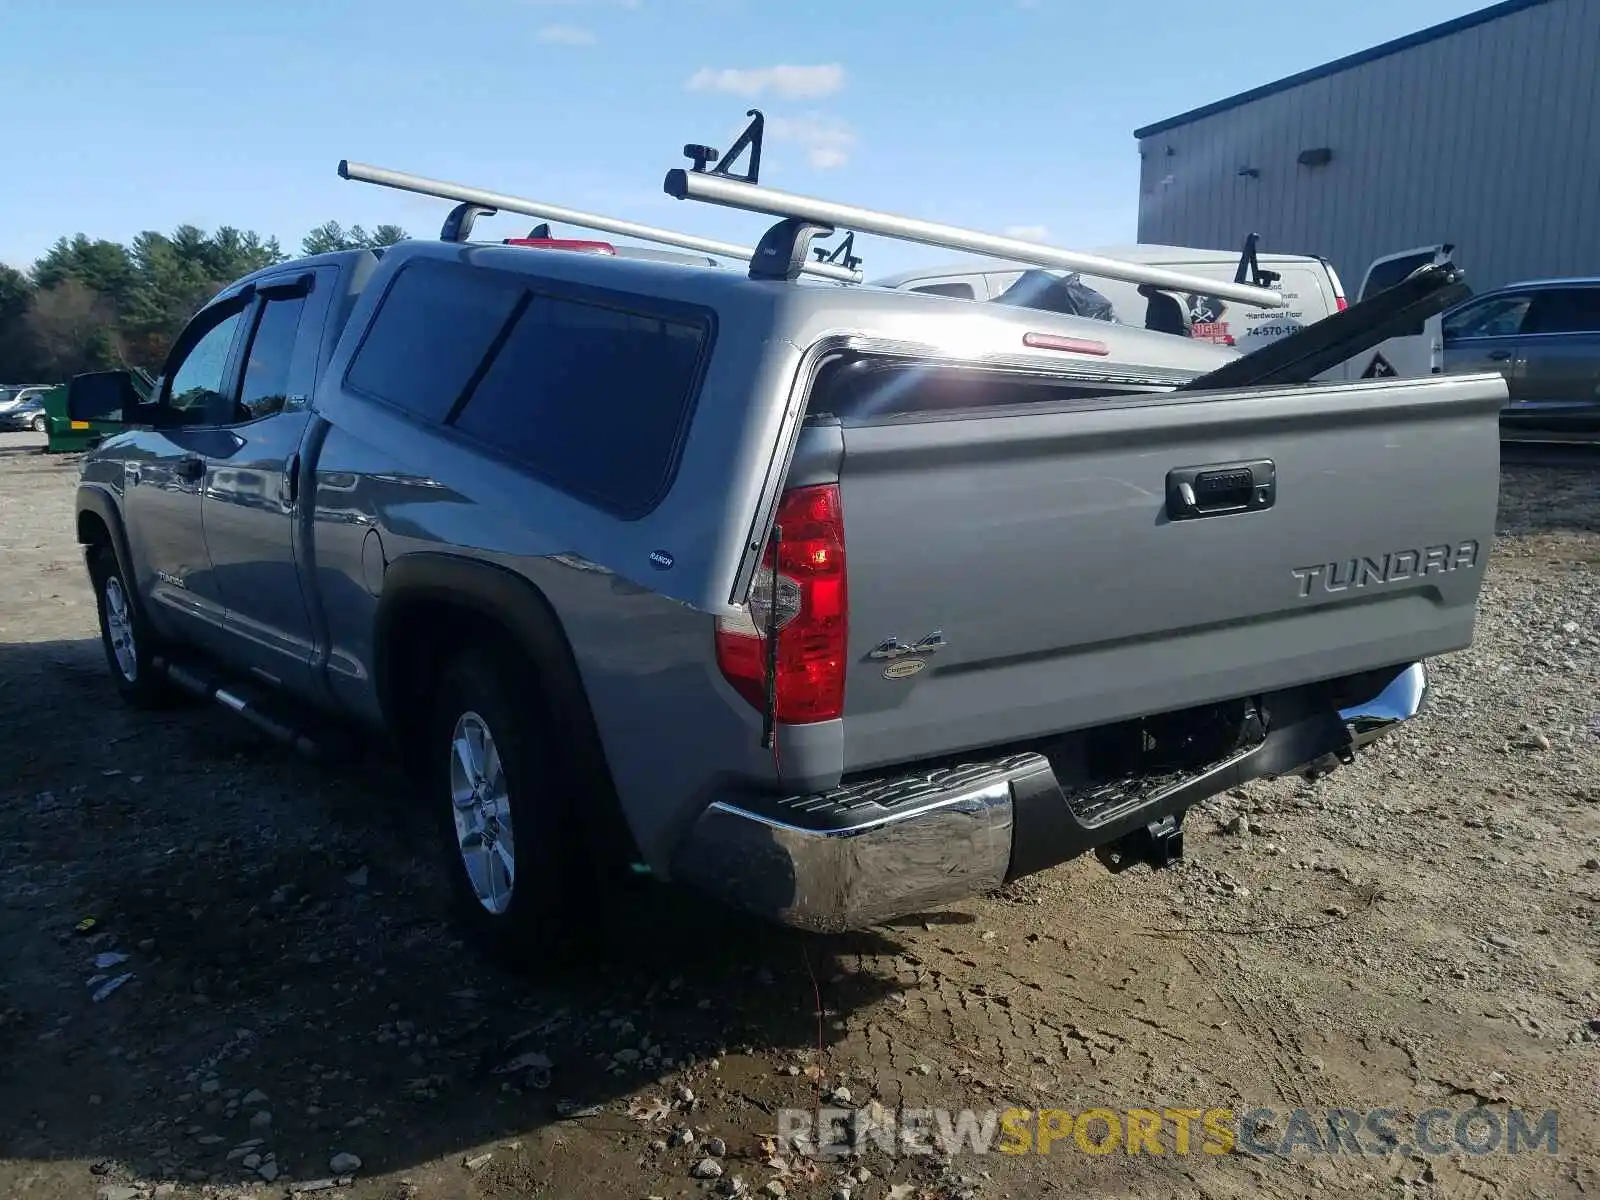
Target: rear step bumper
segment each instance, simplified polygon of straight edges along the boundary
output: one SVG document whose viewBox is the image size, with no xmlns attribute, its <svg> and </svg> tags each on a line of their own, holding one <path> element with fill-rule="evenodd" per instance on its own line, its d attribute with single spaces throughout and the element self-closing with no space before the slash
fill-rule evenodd
<svg viewBox="0 0 1600 1200">
<path fill-rule="evenodd" d="M 994 890 L 1007 882 L 1135 835 L 1205 799 L 1255 778 L 1328 770 L 1420 711 L 1428 693 L 1426 669 L 1416 662 L 1401 669 L 1371 699 L 1340 709 L 1308 704 L 1303 693 L 1287 692 L 1263 698 L 1273 726 L 1257 743 L 1227 759 L 1139 792 L 1103 790 L 1068 796 L 1045 755 L 1028 752 L 993 761 L 857 783 L 819 795 L 797 796 L 755 806 L 716 801 L 697 820 L 673 864 L 673 876 L 737 906 L 791 926 L 824 933 L 860 928 L 921 912 L 924 908 Z"/>
</svg>

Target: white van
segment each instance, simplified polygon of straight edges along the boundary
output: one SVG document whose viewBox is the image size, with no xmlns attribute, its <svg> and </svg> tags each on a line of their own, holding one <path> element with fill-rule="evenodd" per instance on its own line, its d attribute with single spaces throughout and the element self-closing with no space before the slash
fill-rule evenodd
<svg viewBox="0 0 1600 1200">
<path fill-rule="evenodd" d="M 1258 309 L 1208 296 L 1189 294 L 1178 297 L 1187 311 L 1192 336 L 1236 347 L 1246 354 L 1347 306 L 1345 289 L 1333 265 L 1321 257 L 1257 252 L 1256 264 L 1261 271 L 1273 273 L 1287 304 L 1284 309 Z M 1005 294 L 1038 269 L 991 259 L 972 259 L 940 266 L 906 271 L 872 281 L 875 285 L 982 301 L 1000 300 L 1038 307 L 1049 306 Z M 1442 341 L 1438 316 L 1427 324 L 1325 374 L 1322 378 L 1430 374 L 1442 370 Z M 1241 252 L 1149 245 L 1098 248 L 1090 253 L 1233 282 L 1241 265 Z M 1380 258 L 1368 267 L 1358 299 L 1392 286 L 1423 265 L 1447 260 L 1454 247 L 1444 244 L 1410 250 Z M 1157 327 L 1147 315 L 1151 307 L 1137 285 L 1081 273 L 1077 278 L 1109 300 L 1118 323 Z M 1051 274 L 1062 278 L 1070 273 L 1053 270 Z"/>
</svg>

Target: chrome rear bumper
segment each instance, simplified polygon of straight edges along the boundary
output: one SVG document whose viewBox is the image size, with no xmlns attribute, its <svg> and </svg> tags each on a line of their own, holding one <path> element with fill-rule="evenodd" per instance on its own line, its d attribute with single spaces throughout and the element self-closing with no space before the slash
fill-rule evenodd
<svg viewBox="0 0 1600 1200">
<path fill-rule="evenodd" d="M 1268 710 L 1287 714 L 1253 746 L 1195 773 L 1141 793 L 1086 803 L 1063 792 L 1047 757 L 1038 753 L 855 784 L 822 794 L 748 803 L 715 801 L 698 817 L 673 864 L 673 876 L 748 911 L 799 928 L 825 933 L 867 927 L 998 888 L 1009 880 L 1067 860 L 1187 809 L 1201 800 L 1254 778 L 1292 774 L 1336 764 L 1419 712 L 1429 691 L 1425 667 L 1419 662 L 1401 669 L 1372 699 L 1335 710 L 1295 705 L 1292 699 Z"/>
<path fill-rule="evenodd" d="M 1417 662 L 1405 667 L 1378 694 L 1367 701 L 1339 710 L 1339 715 L 1349 736 L 1351 750 L 1359 749 L 1376 740 L 1396 725 L 1416 716 L 1426 703 L 1429 692 L 1428 676 L 1423 663 Z"/>
</svg>

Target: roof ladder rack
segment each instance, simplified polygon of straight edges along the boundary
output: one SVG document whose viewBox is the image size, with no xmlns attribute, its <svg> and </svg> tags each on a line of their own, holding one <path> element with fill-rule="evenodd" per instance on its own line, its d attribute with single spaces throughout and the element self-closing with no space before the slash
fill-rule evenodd
<svg viewBox="0 0 1600 1200">
<path fill-rule="evenodd" d="M 1271 288 L 1281 279 L 1281 274 L 1264 269 L 1260 266 L 1258 257 L 1259 235 L 1253 231 L 1246 237 L 1241 254 L 1241 258 L 1235 274 L 1235 282 L 1240 283 L 1248 282 L 1256 286 Z"/>
<path fill-rule="evenodd" d="M 810 240 L 843 228 L 936 247 L 979 254 L 1045 268 L 1064 269 L 1169 290 L 1221 297 L 1263 308 L 1281 308 L 1285 303 L 1279 291 L 1244 283 L 1221 281 L 1159 268 L 780 191 L 759 185 L 757 174 L 763 125 L 760 112 L 750 109 L 751 122 L 728 157 L 713 170 L 707 166 L 718 157 L 711 147 L 685 146 L 685 154 L 695 165 L 668 171 L 663 186 L 668 195 L 781 218 L 762 239 L 751 262 L 751 277 L 788 278 L 830 263 L 805 261 Z M 727 167 L 737 152 L 749 148 L 752 167 L 744 177 L 734 177 Z M 853 238 L 838 248 L 850 256 Z"/>
<path fill-rule="evenodd" d="M 338 172 L 343 179 L 365 182 L 457 202 L 440 231 L 442 240 L 466 242 L 477 218 L 504 211 L 692 251 L 751 262 L 759 251 L 734 244 L 571 209 L 537 201 L 391 170 L 373 165 L 340 160 Z M 858 268 L 820 261 L 804 264 L 803 273 L 839 282 L 858 283 L 864 278 Z"/>
</svg>

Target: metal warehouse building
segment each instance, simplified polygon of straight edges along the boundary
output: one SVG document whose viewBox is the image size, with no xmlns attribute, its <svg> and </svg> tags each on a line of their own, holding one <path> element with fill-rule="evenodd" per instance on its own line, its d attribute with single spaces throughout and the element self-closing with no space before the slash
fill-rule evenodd
<svg viewBox="0 0 1600 1200">
<path fill-rule="evenodd" d="M 1239 248 L 1248 232 L 1259 232 L 1263 251 L 1322 255 L 1336 265 L 1353 300 L 1367 265 L 1384 254 L 1447 241 L 1476 291 L 1523 279 L 1600 273 L 1600 0 L 1508 0 L 1477 12 L 1134 131 L 1142 155 L 1139 241 L 1219 249 Z"/>
</svg>

